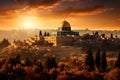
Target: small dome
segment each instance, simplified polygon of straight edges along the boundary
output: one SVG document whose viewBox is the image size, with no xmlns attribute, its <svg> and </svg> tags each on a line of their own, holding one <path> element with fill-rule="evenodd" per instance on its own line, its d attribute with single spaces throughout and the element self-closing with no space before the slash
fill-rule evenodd
<svg viewBox="0 0 120 80">
<path fill-rule="evenodd" d="M 64 21 L 63 20 L 62 27 L 71 27 L 69 23 L 70 22 Z"/>
</svg>

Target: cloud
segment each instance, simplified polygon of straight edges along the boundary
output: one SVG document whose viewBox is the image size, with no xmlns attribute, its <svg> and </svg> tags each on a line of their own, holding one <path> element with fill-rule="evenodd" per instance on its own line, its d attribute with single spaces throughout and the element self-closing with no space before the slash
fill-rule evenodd
<svg viewBox="0 0 120 80">
<path fill-rule="evenodd" d="M 30 8 L 37 7 L 44 7 L 45 8 L 53 6 L 58 4 L 63 0 L 0 0 L 0 10 L 5 10 L 9 9 L 7 10 L 12 9 L 10 10 L 14 9 L 18 9 L 26 7 L 26 6 Z"/>
<path fill-rule="evenodd" d="M 43 6 L 41 5 L 45 6 L 49 6 L 57 3 L 61 1 L 62 0 L 36 0 L 32 1 L 34 0 L 29 0 L 29 5 L 34 5 L 32 6 L 37 5 Z"/>
<path fill-rule="evenodd" d="M 20 13 L 24 13 L 25 12 L 30 11 L 30 10 L 35 8 L 38 11 L 36 11 L 38 15 L 41 15 L 43 17 L 62 17 L 60 18 L 67 16 L 73 17 L 74 16 L 92 15 L 103 13 L 108 11 L 113 10 L 113 8 L 109 8 L 105 6 L 104 6 L 102 2 L 105 2 L 109 0 L 102 1 L 104 0 L 97 1 L 99 0 L 0 0 L 0 15 L 12 16 L 10 15 L 14 16 L 13 17 L 20 14 Z"/>
<path fill-rule="evenodd" d="M 77 15 L 81 16 L 86 15 L 93 15 L 103 13 L 107 11 L 113 10 L 113 8 L 105 8 L 101 6 L 93 6 L 95 7 L 90 7 L 82 9 L 69 7 L 61 10 L 55 10 L 51 12 L 54 14 L 59 15 L 63 16 L 61 15 L 66 16 L 71 15 L 72 16 Z"/>
<path fill-rule="evenodd" d="M 14 0 L 15 2 L 20 4 L 25 3 L 28 5 L 26 6 L 33 7 L 46 7 L 53 6 L 60 3 L 62 0 Z"/>
<path fill-rule="evenodd" d="M 23 8 L 27 5 L 25 3 L 23 4 L 18 4 L 14 2 L 16 1 L 12 0 L 0 0 L 0 11 L 3 10 L 10 10 L 11 8 L 11 10 Z"/>
</svg>

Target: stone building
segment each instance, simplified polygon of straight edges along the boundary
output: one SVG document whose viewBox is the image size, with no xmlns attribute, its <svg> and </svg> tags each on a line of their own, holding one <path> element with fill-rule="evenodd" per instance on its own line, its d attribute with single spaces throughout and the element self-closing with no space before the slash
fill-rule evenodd
<svg viewBox="0 0 120 80">
<path fill-rule="evenodd" d="M 75 36 L 79 36 L 79 32 L 77 32 L 71 31 L 71 26 L 69 22 L 65 21 L 63 21 L 62 26 L 58 29 L 57 34 L 57 36 L 71 36 L 69 35 Z"/>
<path fill-rule="evenodd" d="M 51 36 L 46 36 L 44 37 L 45 41 L 47 41 L 54 44 L 52 45 L 54 46 L 72 46 L 77 38 L 79 37 L 79 32 L 77 32 L 71 31 L 71 27 L 69 23 L 67 21 L 63 21 L 61 28 L 59 28 L 56 34 L 57 35 Z"/>
</svg>

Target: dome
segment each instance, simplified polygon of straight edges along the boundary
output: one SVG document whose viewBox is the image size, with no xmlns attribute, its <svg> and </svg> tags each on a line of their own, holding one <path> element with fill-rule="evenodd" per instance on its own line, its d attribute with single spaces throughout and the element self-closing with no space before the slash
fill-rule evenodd
<svg viewBox="0 0 120 80">
<path fill-rule="evenodd" d="M 70 22 L 64 21 L 63 20 L 62 27 L 62 31 L 71 31 L 71 27 L 69 23 Z"/>
<path fill-rule="evenodd" d="M 70 22 L 64 21 L 62 23 L 62 27 L 71 27 L 69 23 Z"/>
</svg>

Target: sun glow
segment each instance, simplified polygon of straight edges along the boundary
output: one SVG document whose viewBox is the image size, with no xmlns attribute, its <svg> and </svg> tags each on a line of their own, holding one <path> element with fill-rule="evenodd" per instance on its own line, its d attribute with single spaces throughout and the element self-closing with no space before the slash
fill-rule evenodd
<svg viewBox="0 0 120 80">
<path fill-rule="evenodd" d="M 38 28 L 39 24 L 38 25 L 38 21 L 36 17 L 27 16 L 29 17 L 24 17 L 22 20 L 21 27 L 24 29 L 33 29 Z"/>
</svg>

